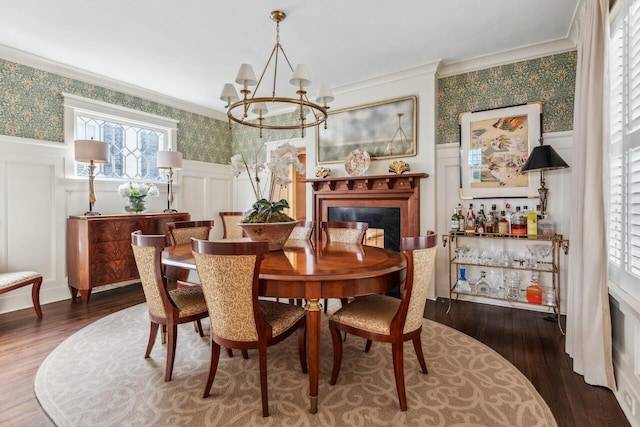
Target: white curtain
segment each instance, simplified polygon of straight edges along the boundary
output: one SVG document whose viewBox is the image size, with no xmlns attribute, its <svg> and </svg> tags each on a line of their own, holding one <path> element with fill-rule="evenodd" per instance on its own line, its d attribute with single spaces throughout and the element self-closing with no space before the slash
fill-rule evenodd
<svg viewBox="0 0 640 427">
<path fill-rule="evenodd" d="M 606 105 L 607 99 L 606 80 L 608 32 L 608 0 L 591 0 L 584 2 L 578 24 L 577 69 L 573 128 L 572 181 L 572 219 L 570 230 L 567 311 L 566 351 L 573 359 L 573 368 L 575 372 L 584 376 L 584 380 L 589 384 L 615 389 L 615 382 L 612 359 L 611 325 L 607 284 L 607 252 L 606 227 L 607 215 L 606 178 L 608 171 Z"/>
</svg>

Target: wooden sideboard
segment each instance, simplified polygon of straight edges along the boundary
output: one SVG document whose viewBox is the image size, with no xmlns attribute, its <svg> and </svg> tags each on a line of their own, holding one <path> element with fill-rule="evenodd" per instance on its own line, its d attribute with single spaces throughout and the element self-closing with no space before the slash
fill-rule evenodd
<svg viewBox="0 0 640 427">
<path fill-rule="evenodd" d="M 119 215 L 79 216 L 70 216 L 67 221 L 67 259 L 68 281 L 72 299 L 76 298 L 79 290 L 83 303 L 88 303 L 93 287 L 139 279 L 138 272 L 131 246 L 131 232 L 142 229 L 143 234 L 166 234 L 166 224 L 169 222 L 190 220 L 190 214 L 182 212 L 176 213 L 127 214 Z"/>
</svg>

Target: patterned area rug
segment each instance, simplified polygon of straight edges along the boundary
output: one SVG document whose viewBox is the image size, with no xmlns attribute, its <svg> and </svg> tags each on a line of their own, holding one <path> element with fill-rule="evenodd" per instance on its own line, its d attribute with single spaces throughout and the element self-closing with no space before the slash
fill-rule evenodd
<svg viewBox="0 0 640 427">
<path fill-rule="evenodd" d="M 158 338 L 150 359 L 144 359 L 149 323 L 145 303 L 110 315 L 77 332 L 62 343 L 45 359 L 36 376 L 35 391 L 41 405 L 55 423 L 64 426 L 350 426 L 556 426 L 551 411 L 529 381 L 510 363 L 485 345 L 455 330 L 432 321 L 424 320 L 422 339 L 429 375 L 421 374 L 411 343 L 405 343 L 405 374 L 409 411 L 400 412 L 395 388 L 390 345 L 374 343 L 369 354 L 363 352 L 364 340 L 350 335 L 345 343 L 342 368 L 336 386 L 328 385 L 332 361 L 332 347 L 325 316 L 322 329 L 319 410 L 314 416 L 308 412 L 308 377 L 300 372 L 295 335 L 268 350 L 268 375 L 270 418 L 261 417 L 259 378 L 256 351 L 250 351 L 250 360 L 243 360 L 239 353 L 231 359 L 223 351 L 210 398 L 202 399 L 209 363 L 209 342 L 195 333 L 191 324 L 179 327 L 177 352 L 172 382 L 163 382 L 166 350 Z"/>
</svg>

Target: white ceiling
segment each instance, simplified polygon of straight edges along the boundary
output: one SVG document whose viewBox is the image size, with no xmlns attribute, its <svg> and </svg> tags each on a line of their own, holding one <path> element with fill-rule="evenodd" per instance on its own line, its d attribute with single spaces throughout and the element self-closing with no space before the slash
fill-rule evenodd
<svg viewBox="0 0 640 427">
<path fill-rule="evenodd" d="M 448 64 L 518 48 L 567 38 L 579 0 L 332 0 L 314 1 L 278 0 L 120 0 L 98 1 L 76 0 L 0 0 L 0 44 L 69 66 L 218 111 L 224 111 L 224 103 L 218 99 L 223 85 L 234 80 L 240 63 L 251 63 L 257 75 L 261 71 L 275 42 L 275 23 L 268 17 L 271 10 L 284 10 L 289 17 L 281 24 L 280 41 L 292 64 L 303 63 L 309 68 L 314 85 L 309 88 L 310 94 L 318 90 L 320 83 L 328 83 L 335 87 L 438 61 Z"/>
</svg>

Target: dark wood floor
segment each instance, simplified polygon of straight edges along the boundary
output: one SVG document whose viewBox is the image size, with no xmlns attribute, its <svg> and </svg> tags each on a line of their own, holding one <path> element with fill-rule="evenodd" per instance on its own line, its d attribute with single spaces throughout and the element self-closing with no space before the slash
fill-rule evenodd
<svg viewBox="0 0 640 427">
<path fill-rule="evenodd" d="M 426 317 L 464 332 L 491 347 L 512 363 L 526 375 L 548 404 L 560 426 L 630 426 L 613 395 L 608 389 L 586 385 L 581 376 L 572 373 L 570 359 L 564 352 L 564 340 L 554 321 L 545 320 L 546 315 L 541 313 L 462 302 L 455 303 L 450 315 L 446 314 L 447 300 L 428 301 Z M 52 426 L 51 422 L 39 406 L 33 391 L 34 378 L 38 368 L 49 352 L 70 335 L 103 316 L 144 301 L 140 286 L 129 286 L 93 294 L 89 305 L 62 301 L 43 306 L 44 319 L 38 321 L 32 309 L 18 311 L 0 315 L 0 426 Z"/>
</svg>

